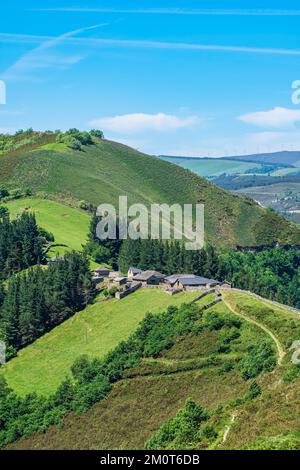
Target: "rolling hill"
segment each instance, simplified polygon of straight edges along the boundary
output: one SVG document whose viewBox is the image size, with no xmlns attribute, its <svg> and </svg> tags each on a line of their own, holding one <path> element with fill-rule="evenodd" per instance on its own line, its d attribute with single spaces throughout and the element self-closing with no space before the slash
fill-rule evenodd
<svg viewBox="0 0 300 470">
<path fill-rule="evenodd" d="M 300 167 L 300 151 L 281 151 L 279 152 L 265 153 L 246 155 L 237 156 L 229 157 L 223 157 L 223 158 L 235 160 L 252 162 L 259 163 L 264 163 L 273 164 L 271 163 L 280 164 L 290 165 Z"/>
<path fill-rule="evenodd" d="M 225 173 L 228 175 L 235 174 L 242 174 L 246 171 L 253 169 L 253 163 L 249 162 L 240 161 L 232 159 L 218 158 L 196 158 L 164 156 L 161 156 L 162 159 L 170 163 L 176 164 L 195 173 L 200 176 L 206 178 L 213 179 Z M 258 163 L 256 167 L 258 169 L 262 166 Z"/>
<path fill-rule="evenodd" d="M 300 232 L 295 225 L 278 216 L 270 214 L 249 198 L 234 196 L 191 172 L 175 165 L 141 153 L 121 144 L 95 138 L 94 145 L 84 146 L 81 151 L 72 150 L 63 143 L 56 143 L 54 134 L 34 134 L 34 138 L 30 143 L 24 138 L 25 144 L 0 155 L 0 183 L 12 189 L 19 188 L 31 188 L 35 194 L 41 192 L 56 196 L 62 200 L 77 201 L 84 200 L 95 205 L 102 203 L 118 204 L 119 195 L 128 195 L 129 204 L 138 202 L 148 205 L 152 203 L 203 203 L 205 207 L 206 242 L 212 243 L 217 246 L 256 245 L 278 242 L 282 244 L 300 244 Z"/>
<path fill-rule="evenodd" d="M 23 395 L 29 393 L 48 394 L 54 391 L 70 372 L 70 368 L 78 355 L 86 354 L 92 357 L 102 357 L 128 337 L 148 311 L 159 312 L 171 305 L 178 305 L 192 300 L 196 297 L 196 293 L 182 293 L 173 297 L 155 289 L 143 289 L 119 301 L 115 299 L 97 302 L 58 326 L 53 330 L 19 352 L 17 357 L 8 362 L 2 371 L 8 383 L 18 394 Z"/>
<path fill-rule="evenodd" d="M 55 246 L 49 251 L 48 255 L 62 254 L 67 251 L 74 250 L 81 250 L 83 245 L 86 243 L 89 229 L 90 217 L 86 212 L 80 210 L 55 201 L 30 197 L 9 201 L 6 205 L 9 211 L 11 218 L 15 218 L 26 210 L 35 214 L 38 225 L 53 234 L 55 239 Z"/>
<path fill-rule="evenodd" d="M 199 316 L 192 331 L 179 337 L 157 356 L 143 358 L 139 367 L 126 369 L 121 380 L 117 382 L 107 398 L 94 405 L 89 411 L 78 415 L 70 413 L 59 426 L 53 426 L 43 433 L 38 433 L 9 445 L 10 449 L 119 449 L 198 449 L 299 449 L 300 443 L 298 424 L 300 417 L 300 403 L 297 391 L 300 383 L 300 369 L 291 362 L 291 343 L 300 337 L 300 316 L 284 306 L 276 305 L 241 291 L 223 290 L 221 302 L 203 312 L 199 304 Z M 203 420 L 197 424 L 185 420 L 181 430 L 179 417 L 175 435 L 172 434 L 172 420 L 187 413 L 188 400 L 192 399 L 198 406 L 204 407 Z"/>
</svg>

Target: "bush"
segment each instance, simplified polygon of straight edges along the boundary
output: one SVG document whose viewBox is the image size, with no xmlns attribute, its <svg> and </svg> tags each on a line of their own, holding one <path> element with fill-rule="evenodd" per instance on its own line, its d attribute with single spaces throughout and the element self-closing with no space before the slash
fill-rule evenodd
<svg viewBox="0 0 300 470">
<path fill-rule="evenodd" d="M 210 439 L 208 440 L 216 439 L 218 435 L 218 434 L 212 425 L 207 425 L 205 426 L 204 426 L 200 434 L 200 440 L 205 439 Z"/>
<path fill-rule="evenodd" d="M 241 360 L 240 367 L 242 374 L 243 379 L 246 380 L 253 378 L 257 376 L 261 373 L 265 371 L 271 371 L 276 365 L 276 359 L 274 355 L 274 351 L 268 342 L 263 342 L 250 348 L 249 353 Z"/>
<path fill-rule="evenodd" d="M 8 196 L 9 196 L 9 192 L 4 186 L 0 185 L 0 199 L 2 199 Z"/>
<path fill-rule="evenodd" d="M 209 418 L 210 414 L 206 409 L 199 405 L 189 398 L 186 402 L 184 407 L 177 413 L 176 417 L 165 423 L 160 429 L 146 444 L 146 449 L 152 450 L 159 449 L 177 449 L 181 450 L 183 449 L 192 448 L 198 440 L 198 433 L 200 425 Z"/>
<path fill-rule="evenodd" d="M 98 139 L 103 139 L 104 137 L 104 135 L 102 131 L 101 130 L 93 129 L 90 131 L 90 135 L 93 137 L 100 138 Z"/>
<path fill-rule="evenodd" d="M 288 369 L 283 376 L 283 382 L 287 384 L 290 383 L 292 383 L 300 374 L 300 365 L 292 364 Z"/>
<path fill-rule="evenodd" d="M 248 400 L 252 400 L 256 398 L 260 395 L 261 395 L 262 391 L 261 387 L 258 385 L 256 381 L 253 381 L 250 386 L 248 391 L 245 396 L 245 399 Z"/>
<path fill-rule="evenodd" d="M 227 373 L 234 369 L 234 367 L 235 365 L 233 360 L 226 360 L 222 365 L 219 370 L 220 374 Z"/>
</svg>

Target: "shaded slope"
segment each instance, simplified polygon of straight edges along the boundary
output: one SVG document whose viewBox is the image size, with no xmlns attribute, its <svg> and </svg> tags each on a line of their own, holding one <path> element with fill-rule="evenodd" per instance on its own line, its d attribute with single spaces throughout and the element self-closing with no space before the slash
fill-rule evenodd
<svg viewBox="0 0 300 470">
<path fill-rule="evenodd" d="M 263 439 L 267 436 L 281 436 L 286 430 L 295 431 L 300 413 L 300 405 L 296 390 L 291 395 L 291 386 L 284 383 L 282 379 L 291 364 L 287 358 L 271 372 L 261 373 L 256 379 L 262 390 L 261 397 L 244 401 L 241 399 L 248 393 L 252 380 L 243 380 L 239 367 L 239 361 L 248 356 L 250 348 L 265 341 L 273 343 L 267 332 L 242 318 L 239 330 L 240 336 L 230 341 L 230 349 L 225 353 L 220 353 L 220 343 L 232 330 L 232 325 L 225 329 L 200 328 L 198 332 L 194 332 L 178 339 L 170 349 L 163 351 L 158 359 L 144 359 L 140 367 L 126 371 L 123 379 L 117 383 L 107 399 L 93 406 L 90 411 L 81 415 L 70 415 L 65 418 L 63 426 L 53 427 L 44 433 L 37 434 L 9 446 L 16 449 L 143 449 L 147 440 L 167 421 L 176 415 L 188 397 L 211 410 L 219 410 L 212 413 L 209 424 L 213 424 L 218 435 L 214 442 L 199 442 L 199 448 L 213 447 L 228 448 L 251 447 L 258 438 Z M 289 334 L 291 342 L 299 334 L 300 320 L 282 307 L 282 318 L 276 318 L 276 327 L 283 329 L 285 338 Z M 233 316 L 222 302 L 205 312 L 205 318 L 209 318 L 216 312 L 225 319 Z M 271 305 L 260 321 L 266 320 L 265 326 L 269 327 L 268 315 L 272 315 Z M 283 400 L 286 392 L 293 398 L 288 403 Z M 292 428 L 288 428 L 292 409 L 295 416 L 292 421 Z M 224 363 L 230 361 L 234 368 L 224 369 Z M 243 292 L 244 301 L 252 303 L 247 294 Z M 255 413 L 255 433 L 251 412 Z M 244 428 L 249 430 L 248 438 Z M 261 420 L 257 419 L 256 415 L 261 415 Z M 227 438 L 222 442 L 225 432 Z M 233 292 L 231 296 L 240 296 Z"/>
</svg>

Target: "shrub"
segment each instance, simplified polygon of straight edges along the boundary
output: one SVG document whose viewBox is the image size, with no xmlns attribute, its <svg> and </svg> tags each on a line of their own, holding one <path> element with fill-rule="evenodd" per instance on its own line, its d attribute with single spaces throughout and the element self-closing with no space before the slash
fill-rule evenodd
<svg viewBox="0 0 300 470">
<path fill-rule="evenodd" d="M 248 400 L 252 400 L 258 397 L 262 393 L 262 389 L 261 388 L 256 381 L 253 381 L 250 386 L 248 391 L 245 396 L 245 399 Z"/>
<path fill-rule="evenodd" d="M 283 379 L 284 383 L 292 383 L 300 374 L 300 365 L 294 364 L 292 364 L 288 369 L 283 376 Z"/>
<path fill-rule="evenodd" d="M 177 413 L 176 417 L 165 423 L 159 430 L 146 444 L 146 449 L 154 450 L 157 449 L 184 449 L 192 447 L 198 440 L 198 433 L 201 423 L 207 420 L 210 415 L 206 409 L 199 405 L 189 398 L 182 409 Z"/>
<path fill-rule="evenodd" d="M 268 342 L 263 342 L 258 344 L 251 347 L 248 354 L 241 360 L 240 367 L 242 374 L 243 379 L 246 380 L 253 378 L 257 376 L 261 373 L 265 371 L 271 371 L 276 365 L 276 359 L 274 355 L 274 351 Z"/>
<path fill-rule="evenodd" d="M 227 373 L 234 369 L 234 361 L 232 360 L 226 360 L 222 365 L 219 370 L 220 374 Z"/>
</svg>

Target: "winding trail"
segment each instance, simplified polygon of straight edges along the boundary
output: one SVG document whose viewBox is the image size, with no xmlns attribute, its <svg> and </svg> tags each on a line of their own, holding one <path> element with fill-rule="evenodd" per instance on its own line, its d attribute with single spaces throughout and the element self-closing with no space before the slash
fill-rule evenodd
<svg viewBox="0 0 300 470">
<path fill-rule="evenodd" d="M 269 328 L 264 325 L 260 323 L 256 320 L 252 318 L 250 318 L 246 315 L 235 310 L 224 296 L 225 295 L 222 295 L 222 299 L 227 308 L 234 314 L 242 318 L 246 321 L 255 325 L 266 332 L 272 339 L 275 342 L 277 350 L 278 360 L 278 365 L 280 365 L 286 353 L 283 347 L 278 339 Z"/>
<path fill-rule="evenodd" d="M 237 415 L 235 412 L 231 417 L 230 422 L 225 428 L 224 433 L 223 435 L 221 444 L 225 443 L 227 439 L 228 435 L 235 420 Z"/>
</svg>

